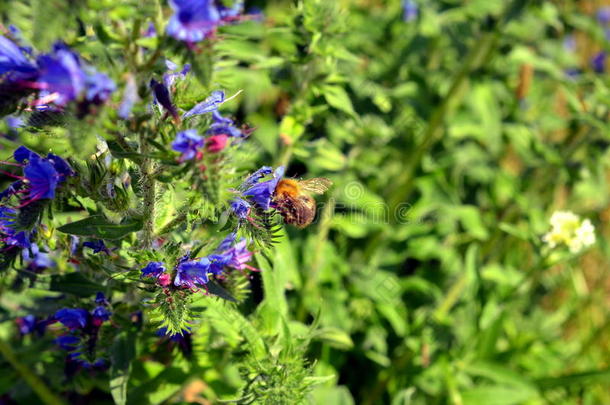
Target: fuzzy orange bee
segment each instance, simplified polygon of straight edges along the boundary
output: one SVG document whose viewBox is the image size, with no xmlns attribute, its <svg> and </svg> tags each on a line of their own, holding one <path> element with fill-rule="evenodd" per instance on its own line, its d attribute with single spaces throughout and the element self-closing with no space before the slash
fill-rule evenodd
<svg viewBox="0 0 610 405">
<path fill-rule="evenodd" d="M 328 190 L 332 183 L 328 178 L 314 178 L 307 180 L 300 180 L 285 178 L 279 181 L 274 191 L 273 198 L 274 205 L 277 210 L 283 217 L 285 222 L 293 225 L 300 229 L 310 225 L 315 217 L 316 209 L 316 204 L 310 193 L 321 194 Z"/>
</svg>

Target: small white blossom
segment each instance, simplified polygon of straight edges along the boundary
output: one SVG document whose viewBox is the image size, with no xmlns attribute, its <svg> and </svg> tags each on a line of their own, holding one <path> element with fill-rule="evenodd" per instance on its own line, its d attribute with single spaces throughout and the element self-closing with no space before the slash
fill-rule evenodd
<svg viewBox="0 0 610 405">
<path fill-rule="evenodd" d="M 543 236 L 543 241 L 553 248 L 563 244 L 569 248 L 570 252 L 574 253 L 578 253 L 585 248 L 594 244 L 596 239 L 595 234 L 595 228 L 589 219 L 581 220 L 578 216 L 571 212 L 561 211 L 556 211 L 551 217 L 550 222 L 552 230 Z"/>
</svg>

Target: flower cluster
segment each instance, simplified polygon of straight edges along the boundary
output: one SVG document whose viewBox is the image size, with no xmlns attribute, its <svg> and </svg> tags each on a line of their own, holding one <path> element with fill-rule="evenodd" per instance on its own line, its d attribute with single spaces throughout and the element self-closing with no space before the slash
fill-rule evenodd
<svg viewBox="0 0 610 405">
<path fill-rule="evenodd" d="M 284 175 L 285 169 L 282 165 L 274 170 L 270 167 L 264 166 L 247 178 L 237 189 L 238 196 L 231 201 L 230 205 L 233 212 L 239 219 L 250 219 L 249 215 L 253 204 L 265 211 L 269 210 L 272 206 L 273 195 L 278 183 Z M 273 175 L 270 179 L 263 181 L 262 180 L 270 175 Z"/>
<path fill-rule="evenodd" d="M 188 254 L 179 259 L 175 267 L 172 281 L 172 275 L 169 274 L 162 262 L 151 262 L 141 269 L 141 277 L 152 278 L 161 286 L 168 289 L 172 284 L 176 287 L 181 287 L 194 290 L 199 286 L 205 287 L 210 280 L 210 276 L 221 278 L 226 269 L 233 269 L 243 271 L 247 269 L 252 270 L 257 270 L 248 264 L 251 259 L 253 254 L 247 247 L 247 242 L 245 238 L 242 238 L 238 241 L 235 233 L 231 233 L 219 245 L 213 253 L 207 256 L 191 259 Z"/>
<path fill-rule="evenodd" d="M 68 352 L 68 361 L 74 363 L 78 366 L 87 369 L 95 369 L 102 370 L 108 368 L 108 362 L 103 358 L 96 356 L 96 346 L 99 330 L 103 323 L 110 320 L 111 314 L 109 308 L 109 303 L 103 293 L 99 292 L 96 296 L 95 301 L 96 307 L 90 311 L 80 308 L 64 308 L 57 311 L 53 316 L 52 321 L 61 323 L 66 329 L 66 334 L 54 339 L 57 345 Z"/>
<path fill-rule="evenodd" d="M 551 231 L 543 236 L 543 240 L 549 247 L 554 248 L 559 245 L 566 245 L 572 253 L 579 253 L 584 249 L 594 244 L 596 240 L 595 233 L 595 229 L 591 222 L 587 219 L 582 220 L 572 212 L 558 211 L 553 213 L 550 220 L 551 227 Z"/>
<path fill-rule="evenodd" d="M 175 39 L 189 43 L 199 42 L 211 36 L 219 26 L 239 20 L 243 7 L 243 1 L 236 1 L 233 7 L 224 7 L 219 1 L 211 0 L 171 0 L 170 4 L 175 13 L 171 18 L 167 26 L 167 33 Z"/>
<path fill-rule="evenodd" d="M 76 102 L 78 106 L 78 111 L 81 116 L 89 112 L 91 105 L 102 105 L 116 88 L 114 82 L 106 75 L 97 71 L 92 67 L 84 63 L 78 55 L 64 44 L 59 42 L 54 45 L 50 53 L 38 55 L 35 59 L 6 37 L 0 36 L 0 74 L 4 78 L 0 87 L 0 93 L 10 92 L 25 96 L 33 92 L 38 92 L 38 98 L 31 103 L 37 110 L 61 110 L 71 102 Z"/>
</svg>

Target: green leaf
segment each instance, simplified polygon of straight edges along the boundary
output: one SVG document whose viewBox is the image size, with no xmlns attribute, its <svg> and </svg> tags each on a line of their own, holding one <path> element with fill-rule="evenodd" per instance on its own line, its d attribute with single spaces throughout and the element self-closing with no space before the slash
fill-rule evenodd
<svg viewBox="0 0 610 405">
<path fill-rule="evenodd" d="M 323 87 L 323 93 L 325 98 L 329 105 L 339 110 L 343 111 L 352 116 L 356 116 L 351 99 L 343 87 L 331 85 Z"/>
<path fill-rule="evenodd" d="M 116 337 L 111 349 L 111 357 L 112 363 L 110 373 L 110 391 L 116 405 L 123 405 L 127 404 L 127 390 L 129 377 L 131 369 L 131 363 L 135 355 L 135 335 L 123 332 Z"/>
<path fill-rule="evenodd" d="M 64 233 L 81 236 L 97 237 L 103 239 L 120 239 L 131 233 L 142 229 L 143 224 L 141 219 L 131 218 L 127 218 L 120 224 L 116 224 L 109 221 L 104 217 L 100 215 L 94 215 L 79 221 L 73 222 L 62 226 L 57 229 Z"/>
<path fill-rule="evenodd" d="M 340 329 L 333 327 L 326 327 L 321 329 L 315 333 L 314 338 L 318 340 L 326 342 L 330 346 L 344 350 L 350 350 L 353 346 L 353 342 L 351 338 L 347 333 Z"/>
<path fill-rule="evenodd" d="M 499 385 L 490 385 L 486 386 L 482 385 L 466 391 L 462 393 L 463 405 L 506 405 L 521 404 L 535 397 L 536 393 L 533 391 L 524 390 L 520 387 L 514 387 Z"/>
<path fill-rule="evenodd" d="M 82 297 L 88 297 L 93 295 L 100 291 L 103 291 L 104 287 L 103 286 L 92 281 L 87 278 L 80 272 L 75 272 L 63 275 L 55 275 L 51 276 L 51 280 L 49 288 L 50 290 L 55 291 L 72 294 Z"/>
<path fill-rule="evenodd" d="M 238 302 L 230 293 L 217 283 L 211 280 L 206 284 L 208 292 L 223 299 L 233 302 Z"/>
</svg>

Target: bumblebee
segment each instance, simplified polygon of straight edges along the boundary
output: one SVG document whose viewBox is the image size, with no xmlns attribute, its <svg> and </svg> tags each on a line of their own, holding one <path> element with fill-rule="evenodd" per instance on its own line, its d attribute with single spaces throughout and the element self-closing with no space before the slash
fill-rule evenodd
<svg viewBox="0 0 610 405">
<path fill-rule="evenodd" d="M 328 178 L 315 178 L 300 181 L 295 179 L 286 178 L 279 181 L 274 191 L 273 200 L 275 208 L 282 216 L 285 222 L 293 225 L 299 228 L 303 228 L 311 224 L 315 216 L 316 210 L 316 204 L 310 193 L 321 194 L 328 190 L 332 183 Z"/>
</svg>

